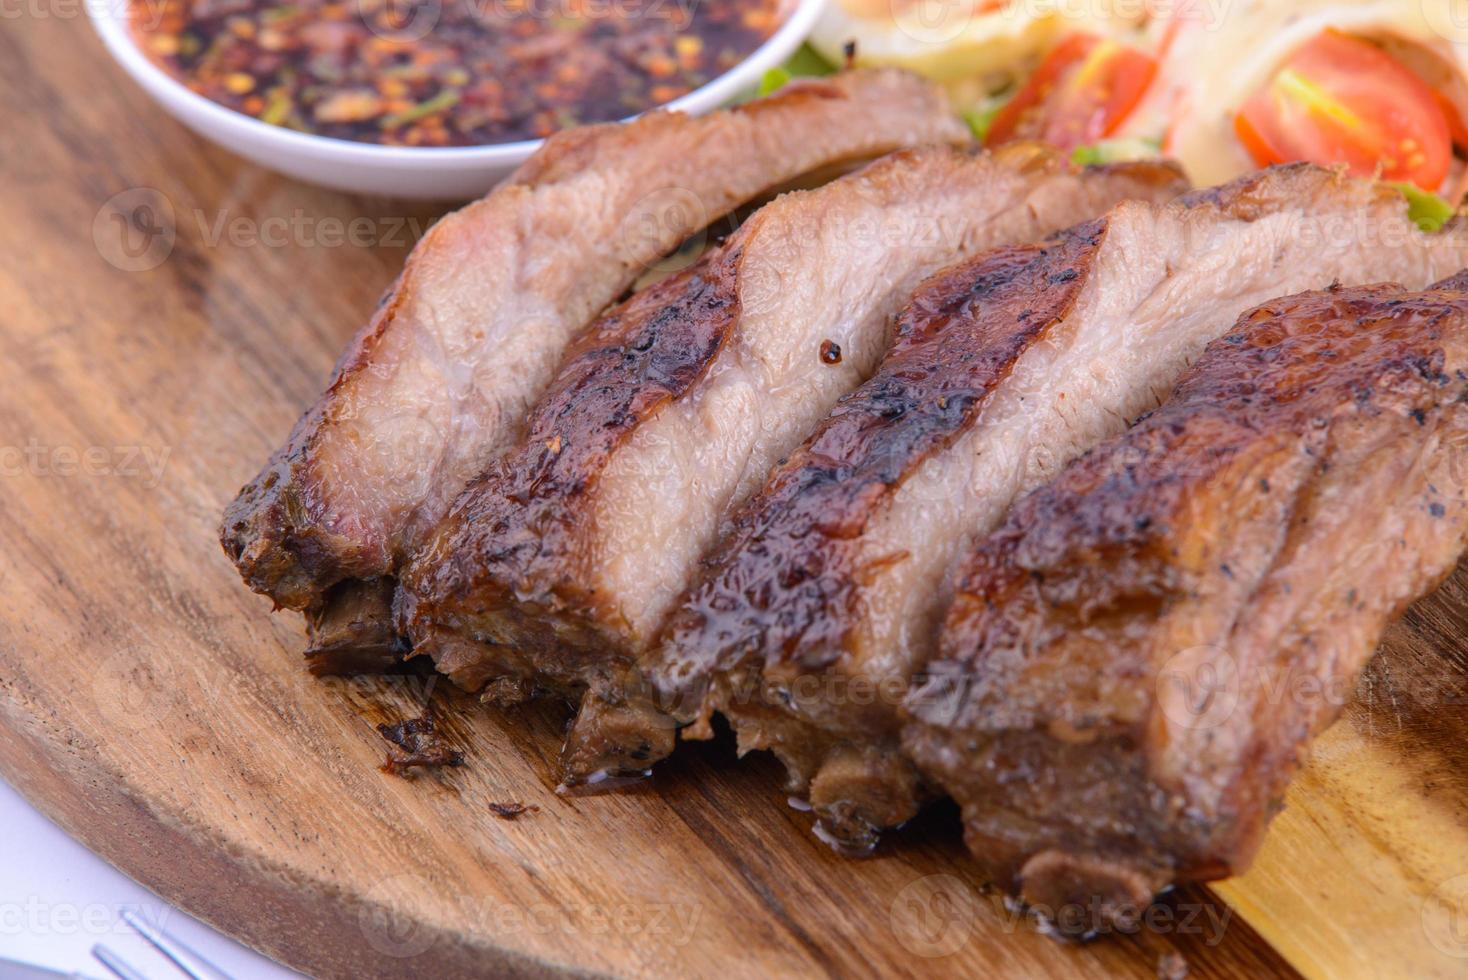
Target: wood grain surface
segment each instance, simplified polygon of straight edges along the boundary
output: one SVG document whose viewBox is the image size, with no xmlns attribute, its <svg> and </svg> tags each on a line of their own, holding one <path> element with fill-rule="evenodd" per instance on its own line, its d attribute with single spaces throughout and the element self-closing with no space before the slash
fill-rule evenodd
<svg viewBox="0 0 1468 980">
<path fill-rule="evenodd" d="M 770 759 L 736 761 L 723 741 L 685 753 L 649 782 L 621 794 L 561 799 L 551 789 L 564 712 L 551 704 L 504 712 L 484 709 L 427 676 L 316 681 L 301 668 L 301 624 L 243 588 L 214 540 L 219 511 L 316 395 L 340 347 L 368 313 L 434 209 L 336 195 L 276 178 L 200 141 L 160 113 L 106 58 L 75 3 L 35 0 L 0 29 L 0 89 L 10 110 L 0 128 L 0 343 L 0 773 L 82 842 L 164 897 L 291 966 L 325 976 L 436 976 L 542 974 L 1121 976 L 1219 976 L 1461 975 L 1468 960 L 1468 789 L 1462 769 L 1465 580 L 1462 576 L 1407 616 L 1343 722 L 1324 738 L 1252 872 L 1230 883 L 1170 894 L 1138 932 L 1070 946 L 1042 936 L 983 888 L 961 847 L 955 814 L 939 806 L 862 862 L 838 858 L 810 835 L 808 816 L 786 805 Z M 376 723 L 416 716 L 431 700 L 466 767 L 407 780 L 384 774 Z M 494 801 L 538 806 L 513 821 L 494 816 Z"/>
</svg>

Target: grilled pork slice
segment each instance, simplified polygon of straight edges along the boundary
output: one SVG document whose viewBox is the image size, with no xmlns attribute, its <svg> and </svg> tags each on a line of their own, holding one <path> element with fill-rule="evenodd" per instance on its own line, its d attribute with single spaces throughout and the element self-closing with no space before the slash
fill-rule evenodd
<svg viewBox="0 0 1468 980">
<path fill-rule="evenodd" d="M 587 127 L 558 134 L 490 196 L 442 220 L 421 241 L 375 316 L 342 357 L 328 390 L 297 424 L 288 441 L 226 510 L 221 540 L 249 585 L 286 607 L 320 613 L 328 588 L 347 582 L 334 598 L 341 608 L 320 645 L 367 643 L 384 591 L 382 583 L 464 486 L 517 431 L 528 407 L 547 384 L 568 341 L 654 262 L 698 229 L 737 206 L 816 168 L 921 143 L 963 140 L 965 133 L 936 87 L 897 71 L 858 71 L 788 88 L 767 99 L 701 118 L 654 112 L 632 123 Z"/>
<path fill-rule="evenodd" d="M 1468 282 L 1468 272 L 1420 294 L 1385 285 L 1311 293 L 1273 301 L 1247 314 L 1193 366 L 1163 408 L 1067 468 L 1055 481 L 1018 503 L 1001 528 L 968 557 L 936 659 L 910 697 L 904 742 L 920 766 L 961 802 L 970 847 L 1006 883 L 1043 908 L 1078 902 L 1116 916 L 1136 912 L 1169 880 L 1220 878 L 1246 867 L 1309 740 L 1337 717 L 1388 622 L 1452 571 L 1468 537 Z"/>
<path fill-rule="evenodd" d="M 770 748 L 790 770 L 793 791 L 807 793 L 828 834 L 855 850 L 874 845 L 876 830 L 910 818 L 925 796 L 921 778 L 900 751 L 900 703 L 916 670 L 930 658 L 951 588 L 946 573 L 965 542 L 993 529 L 1017 495 L 1052 477 L 1063 464 L 1159 404 L 1186 366 L 1245 309 L 1285 291 L 1394 274 L 1418 286 L 1468 263 L 1468 240 L 1418 231 L 1399 193 L 1318 168 L 1298 166 L 1268 171 L 1164 205 L 1131 202 L 1044 245 L 1001 250 L 944 273 L 920 291 L 903 321 L 900 338 L 875 377 L 845 399 L 755 497 L 710 565 L 706 580 L 670 620 L 668 640 L 645 671 L 652 689 L 685 723 L 721 711 L 733 722 L 743 749 Z"/>
<path fill-rule="evenodd" d="M 727 509 L 760 485 L 767 471 L 848 391 L 870 374 L 888 344 L 890 321 L 922 278 L 956 259 L 997 243 L 1035 238 L 1129 196 L 1172 196 L 1182 188 L 1172 166 L 1141 164 L 1084 172 L 1046 148 L 1018 145 L 996 155 L 944 147 L 901 152 L 817 190 L 787 194 L 758 211 L 730 240 L 690 269 L 635 296 L 588 332 L 533 413 L 525 440 L 468 490 L 404 574 L 398 600 L 412 642 L 460 685 L 514 700 L 543 687 L 575 695 L 612 677 L 645 649 L 715 538 Z"/>
</svg>

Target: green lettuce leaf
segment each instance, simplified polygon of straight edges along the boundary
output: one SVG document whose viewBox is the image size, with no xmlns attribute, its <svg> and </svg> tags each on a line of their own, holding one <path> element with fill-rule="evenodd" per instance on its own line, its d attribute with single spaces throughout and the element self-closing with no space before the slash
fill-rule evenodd
<svg viewBox="0 0 1468 980">
<path fill-rule="evenodd" d="M 1134 137 L 1128 138 L 1104 140 L 1092 145 L 1079 147 L 1072 152 L 1071 160 L 1079 166 L 1091 166 L 1130 161 L 1155 157 L 1160 154 L 1161 146 L 1160 141 L 1150 138 Z"/>
<path fill-rule="evenodd" d="M 1389 186 L 1399 191 L 1407 199 L 1409 217 L 1417 223 L 1419 227 L 1428 232 L 1438 232 L 1455 215 L 1456 210 L 1452 204 L 1436 194 L 1424 190 L 1411 183 L 1403 182 L 1386 182 Z"/>
<path fill-rule="evenodd" d="M 980 142 L 984 141 L 997 116 L 1007 100 L 1000 99 L 991 101 L 963 112 L 963 119 L 968 125 L 975 139 Z"/>
<path fill-rule="evenodd" d="M 796 77 L 823 77 L 834 73 L 837 69 L 828 62 L 817 52 L 807 44 L 803 44 L 787 61 L 784 65 L 769 69 L 764 73 L 757 91 L 758 97 L 764 97 L 778 90 Z"/>
</svg>

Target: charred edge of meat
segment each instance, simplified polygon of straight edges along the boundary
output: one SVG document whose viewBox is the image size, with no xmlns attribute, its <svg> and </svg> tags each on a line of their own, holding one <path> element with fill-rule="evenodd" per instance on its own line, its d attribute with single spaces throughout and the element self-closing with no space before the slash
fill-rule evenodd
<svg viewBox="0 0 1468 980">
<path fill-rule="evenodd" d="M 392 556 L 377 550 L 365 550 L 348 537 L 331 532 L 319 519 L 318 484 L 311 474 L 313 448 L 316 436 L 328 422 L 331 393 L 370 362 L 371 354 L 407 301 L 419 255 L 432 251 L 435 238 L 446 235 L 475 209 L 484 206 L 482 201 L 444 217 L 427 232 L 408 259 L 403 271 L 380 300 L 369 323 L 359 331 L 335 363 L 324 395 L 296 421 L 286 442 L 226 507 L 220 527 L 220 543 L 251 590 L 271 598 L 276 609 L 287 608 L 316 615 L 326 591 L 347 579 L 376 577 L 383 573 Z"/>
<path fill-rule="evenodd" d="M 931 794 L 899 750 L 894 710 L 889 731 L 872 731 L 869 714 L 853 713 L 844 732 L 831 730 L 828 719 L 806 718 L 792 689 L 803 675 L 820 673 L 844 655 L 860 589 L 860 539 L 867 522 L 909 473 L 964 433 L 991 390 L 1005 378 L 1023 352 L 1072 309 L 1085 278 L 1081 272 L 1104 240 L 1105 222 L 1091 222 L 1046 245 L 1007 248 L 954 267 L 929 281 L 900 320 L 898 338 L 877 376 L 848 396 L 735 520 L 736 531 L 711 561 L 705 583 L 674 616 L 667 632 L 669 654 L 649 673 L 659 703 L 685 722 L 714 709 L 729 717 L 750 747 L 773 747 L 791 773 L 792 786 L 807 788 L 827 838 L 848 850 L 869 851 L 881 829 L 905 823 Z"/>
<path fill-rule="evenodd" d="M 923 462 L 962 432 L 969 416 L 961 403 L 952 413 L 955 424 L 927 447 L 912 416 L 923 404 L 899 403 L 888 408 L 890 428 L 915 432 L 916 446 L 902 446 L 890 434 L 865 457 L 878 463 L 870 473 L 848 464 L 852 444 L 819 444 L 831 434 L 823 430 L 813 438 L 816 466 L 787 484 L 794 502 L 789 512 L 762 513 L 769 501 L 757 500 L 751 509 L 769 521 L 799 517 L 786 528 L 743 528 L 723 555 L 743 556 L 743 567 L 715 559 L 714 581 L 723 591 L 702 591 L 694 600 L 707 608 L 685 609 L 673 628 L 688 630 L 714 651 L 702 661 L 679 657 L 680 642 L 674 642 L 675 662 L 661 664 L 653 679 L 665 704 L 707 706 L 698 685 L 707 684 L 710 671 L 725 671 L 717 682 L 722 688 L 733 664 L 752 664 L 739 670 L 758 676 L 763 683 L 736 683 L 735 688 L 754 688 L 794 714 L 809 712 L 785 691 L 793 677 L 830 668 L 847 652 L 850 629 L 858 620 L 861 538 L 869 520 L 909 471 L 902 467 Z M 1343 175 L 1302 164 L 1251 176 L 1225 187 L 1188 195 L 1171 207 L 1178 212 L 1222 212 L 1228 219 L 1252 223 L 1313 192 L 1344 190 L 1351 201 L 1368 202 L 1374 195 L 1393 205 L 1401 204 L 1397 192 L 1346 179 Z M 1039 283 L 1034 293 L 1045 296 L 1059 288 L 1081 289 L 1089 270 L 1079 264 Z M 931 404 L 947 412 L 966 393 L 933 391 Z M 906 333 L 889 361 L 899 362 L 903 345 L 922 342 L 921 329 Z M 1104 234 L 1109 222 L 1105 219 L 1075 230 L 1080 235 Z M 821 727 L 852 728 L 847 719 L 828 716 Z M 844 402 L 830 421 L 833 429 L 852 406 Z M 737 714 L 721 706 L 731 698 L 723 689 L 714 694 L 725 714 Z M 1040 311 L 1023 308 L 1010 312 L 1021 320 Z M 869 740 L 867 730 L 852 730 L 853 741 Z M 781 471 L 773 484 L 790 478 L 793 466 Z M 812 726 L 789 727 L 806 739 Z M 941 316 L 925 322 L 942 326 Z M 864 444 L 855 458 L 870 451 Z"/>
<path fill-rule="evenodd" d="M 734 531 L 708 561 L 704 582 L 670 621 L 666 631 L 668 655 L 647 674 L 660 700 L 686 724 L 703 711 L 707 684 L 717 671 L 730 671 L 750 659 L 767 669 L 786 663 L 801 671 L 821 671 L 842 654 L 853 599 L 853 547 L 882 496 L 928 456 L 954 440 L 1022 351 L 1072 306 L 1082 276 L 1076 271 L 1099 247 L 1106 225 L 1095 221 L 1048 245 L 1005 248 L 957 266 L 930 280 L 901 318 L 895 344 L 876 376 L 840 401 L 829 417 L 734 518 Z M 757 690 L 745 690 L 741 697 L 760 697 Z"/>
<path fill-rule="evenodd" d="M 376 731 L 391 744 L 382 772 L 403 777 L 416 768 L 458 767 L 464 765 L 463 753 L 450 747 L 438 733 L 435 719 L 432 710 L 426 710 L 420 718 L 406 720 L 392 725 L 379 724 Z"/>
<path fill-rule="evenodd" d="M 916 801 L 897 807 L 891 800 L 912 797 L 915 772 L 910 765 L 877 765 L 875 771 L 888 774 L 888 792 L 876 791 L 878 780 L 867 774 L 856 780 L 854 770 L 832 761 L 832 774 L 812 788 L 807 777 L 828 754 L 859 750 L 842 739 L 832 739 L 817 726 L 802 726 L 797 736 L 794 718 L 784 721 L 789 729 L 783 736 L 759 737 L 751 721 L 741 732 L 753 744 L 779 753 L 792 774 L 792 792 L 811 793 L 813 805 L 825 815 L 828 836 L 872 839 L 874 830 L 857 826 L 860 812 L 880 813 L 884 822 L 895 824 L 907 819 Z M 565 771 L 571 781 L 586 773 L 602 774 L 635 765 L 639 772 L 646 761 L 641 755 L 629 765 L 628 756 L 650 732 L 671 751 L 661 731 L 675 724 L 669 714 L 685 721 L 698 714 L 702 692 L 693 692 L 678 708 L 664 692 L 650 691 L 634 676 L 615 697 L 616 711 L 596 703 L 599 696 L 594 689 L 587 697 L 590 703 L 574 726 L 563 757 L 569 768 Z M 1077 189 L 1084 183 L 1120 197 L 1171 200 L 1187 186 L 1179 171 L 1168 163 L 1148 162 L 1088 169 L 1082 178 L 1054 150 L 1033 144 L 1010 144 L 991 155 L 996 168 L 1039 181 L 1035 186 L 1064 173 L 1078 177 Z M 984 283 L 975 284 L 966 265 L 951 285 L 952 303 L 983 302 Z M 932 284 L 944 281 L 941 273 L 927 280 L 917 291 L 918 299 L 931 292 L 928 303 L 945 315 L 943 289 Z M 851 806 L 842 786 L 867 786 L 868 807 Z M 940 414 L 960 416 L 965 406 L 957 400 L 938 403 Z M 912 332 L 913 312 L 909 309 L 906 329 L 900 316 L 896 327 Z M 893 413 L 881 405 L 877 407 L 885 422 L 893 422 Z M 748 721 L 752 698 L 740 700 Z M 834 360 L 828 345 L 822 345 L 823 361 Z M 695 725 L 684 737 L 697 737 L 702 727 Z M 633 721 L 647 722 L 640 731 Z M 905 154 L 895 154 L 887 160 L 895 161 Z"/>
<path fill-rule="evenodd" d="M 1468 439 L 1468 372 L 1444 370 L 1444 330 L 1452 329 L 1459 358 L 1468 346 L 1468 272 L 1419 295 L 1382 285 L 1285 297 L 1245 314 L 1233 332 L 1213 342 L 1160 410 L 1068 466 L 1056 480 L 1016 503 L 1004 525 L 972 552 L 947 621 L 941 654 L 907 697 L 904 746 L 922 769 L 961 802 L 970 847 L 1000 882 L 1038 906 L 1095 905 L 1116 916 L 1144 907 L 1172 880 L 1210 880 L 1246 868 L 1298 764 L 1303 743 L 1331 722 L 1342 707 L 1324 700 L 1262 712 L 1241 707 L 1223 720 L 1248 719 L 1246 730 L 1180 725 L 1166 716 L 1152 635 L 1183 613 L 1182 638 L 1213 629 L 1243 675 L 1269 666 L 1232 642 L 1236 630 L 1249 626 L 1280 571 L 1322 547 L 1318 506 L 1367 477 L 1351 450 L 1402 452 L 1410 464 L 1443 429 Z M 1387 469 L 1385 509 L 1432 516 L 1434 537 L 1409 581 L 1383 581 L 1371 567 L 1354 574 L 1378 590 L 1379 599 L 1356 629 L 1335 626 L 1347 647 L 1321 653 L 1350 685 L 1389 619 L 1451 571 L 1468 536 L 1468 516 L 1455 507 L 1456 532 L 1442 524 L 1444 487 L 1403 485 Z M 1211 803 L 1200 800 L 1172 762 L 1161 772 L 1158 756 L 1180 744 L 1226 754 L 1207 763 Z M 1307 605 L 1274 626 L 1267 648 L 1311 611 Z M 1335 506 L 1360 514 L 1377 512 L 1348 497 Z M 1165 652 L 1177 646 L 1169 632 L 1156 645 Z M 1316 601 L 1350 607 L 1332 592 Z"/>
<path fill-rule="evenodd" d="M 271 597 L 276 607 L 305 611 L 319 601 L 321 591 L 345 577 L 337 568 L 336 547 L 346 543 L 297 516 L 308 511 L 308 504 L 301 499 L 301 486 L 310 484 L 298 474 L 307 467 L 308 439 L 322 415 L 317 408 L 298 421 L 284 449 L 277 453 L 254 480 L 244 486 L 226 508 L 220 530 L 220 544 L 252 591 Z"/>
<path fill-rule="evenodd" d="M 601 627 L 607 619 L 595 594 L 564 581 L 559 573 L 576 545 L 586 510 L 568 502 L 592 491 L 605 461 L 647 415 L 684 394 L 711 365 L 739 317 L 736 276 L 742 238 L 738 236 L 688 269 L 643 291 L 603 319 L 570 353 L 560 374 L 531 417 L 525 442 L 466 492 L 404 576 L 398 625 L 437 660 L 437 637 L 449 631 L 498 648 L 506 660 L 527 662 L 547 680 L 574 690 L 584 686 L 580 658 L 567 656 L 568 648 L 597 650 L 600 659 L 622 641 Z M 622 651 L 622 664 L 630 663 L 631 651 Z"/>
<path fill-rule="evenodd" d="M 560 756 L 563 789 L 595 787 L 603 790 L 622 784 L 626 777 L 638 778 L 650 774 L 650 766 L 671 754 L 675 746 L 677 726 L 673 719 L 658 709 L 637 685 L 634 677 L 633 681 L 612 685 L 600 685 L 583 697 Z"/>
<path fill-rule="evenodd" d="M 252 590 L 271 597 L 278 607 L 306 611 L 315 608 L 325 590 L 348 578 L 373 578 L 393 572 L 398 542 L 384 541 L 368 549 L 323 525 L 320 488 L 312 471 L 313 445 L 324 427 L 331 425 L 332 394 L 370 364 L 374 352 L 411 297 L 415 267 L 434 247 L 434 242 L 484 213 L 496 196 L 492 194 L 437 222 L 418 244 L 397 281 L 382 298 L 372 319 L 358 332 L 335 365 L 325 395 L 296 422 L 287 441 L 228 505 L 220 529 L 220 543 Z M 854 108 L 865 105 L 865 97 L 885 89 L 901 97 L 925 95 L 928 111 L 906 136 L 862 144 L 863 137 L 854 137 L 846 157 L 859 160 L 912 141 L 918 133 L 946 126 L 948 131 L 933 138 L 956 143 L 964 137 L 964 126 L 949 114 L 941 90 L 896 69 L 863 69 L 820 80 L 804 81 L 725 112 L 732 117 L 759 119 L 762 125 L 776 125 L 808 106 L 814 111 L 822 103 L 848 103 Z M 555 134 L 496 191 L 512 187 L 535 188 L 564 182 L 669 130 L 690 124 L 687 116 L 678 112 L 654 111 L 631 122 L 580 127 Z M 772 186 L 799 175 L 771 174 Z"/>
<path fill-rule="evenodd" d="M 317 676 L 342 676 L 394 673 L 406 670 L 405 659 L 411 650 L 405 638 L 400 636 L 392 624 L 391 608 L 397 581 L 389 577 L 367 580 L 350 580 L 340 583 L 328 591 L 320 608 L 307 613 L 308 646 L 305 653 L 311 672 Z"/>
<path fill-rule="evenodd" d="M 984 316 L 982 343 L 1003 342 L 1000 356 L 969 360 L 974 379 L 997 384 L 1037 330 L 1065 311 L 1050 296 L 1078 294 L 1088 271 L 1082 261 L 1034 267 L 1029 298 L 1018 288 L 992 318 L 972 306 L 989 290 L 1001 291 L 1033 258 L 1027 249 L 1003 249 L 947 271 L 917 295 L 883 371 L 841 403 L 805 446 L 739 514 L 735 532 L 711 559 L 711 581 L 669 628 L 678 661 L 653 673 L 653 681 L 668 704 L 699 704 L 710 669 L 726 669 L 757 653 L 768 667 L 784 661 L 807 670 L 823 669 L 840 656 L 850 621 L 852 568 L 831 555 L 855 556 L 856 550 L 836 544 L 859 539 L 870 515 L 910 471 L 959 435 L 988 392 L 983 383 L 947 387 L 948 346 L 924 347 L 938 333 L 945 345 L 961 342 L 972 327 L 951 331 L 953 318 Z M 1171 208 L 1220 211 L 1248 223 L 1280 209 L 1280 189 L 1297 178 L 1310 185 L 1366 186 L 1308 164 L 1291 164 L 1183 196 Z M 1109 222 L 1100 218 L 1072 229 L 1049 248 L 1056 256 L 1100 244 Z M 768 553 L 766 538 L 780 541 L 791 553 Z M 1381 187 L 1376 194 L 1399 201 L 1398 192 Z M 916 371 L 903 370 L 904 358 L 916 361 Z M 881 441 L 881 453 L 868 448 Z"/>
<path fill-rule="evenodd" d="M 536 813 L 540 811 L 540 806 L 532 804 L 528 805 L 520 802 L 492 802 L 487 805 L 491 812 L 496 816 L 502 819 L 512 821 L 527 813 Z"/>
</svg>

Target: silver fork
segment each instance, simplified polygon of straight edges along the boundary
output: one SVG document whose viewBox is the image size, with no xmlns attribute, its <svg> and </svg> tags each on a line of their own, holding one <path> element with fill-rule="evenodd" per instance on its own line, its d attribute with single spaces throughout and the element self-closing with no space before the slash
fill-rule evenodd
<svg viewBox="0 0 1468 980">
<path fill-rule="evenodd" d="M 229 980 L 227 975 L 179 941 L 160 929 L 153 927 L 132 911 L 124 910 L 121 918 L 184 974 L 192 980 Z M 147 975 L 138 970 L 105 945 L 98 943 L 91 950 L 92 956 L 119 980 L 149 980 Z"/>
</svg>

